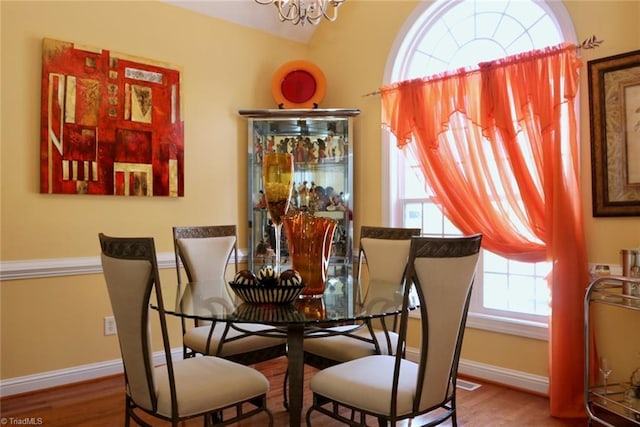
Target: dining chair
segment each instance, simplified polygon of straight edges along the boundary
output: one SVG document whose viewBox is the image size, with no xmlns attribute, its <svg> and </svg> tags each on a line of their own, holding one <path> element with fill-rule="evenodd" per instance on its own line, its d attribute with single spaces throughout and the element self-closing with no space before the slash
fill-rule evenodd
<svg viewBox="0 0 640 427">
<path fill-rule="evenodd" d="M 170 421 L 172 426 L 177 426 L 181 421 L 202 416 L 206 425 L 224 426 L 263 412 L 267 413 L 269 426 L 273 426 L 273 416 L 266 406 L 269 383 L 266 377 L 255 369 L 221 358 L 208 356 L 172 361 L 171 351 L 155 249 L 153 238 L 110 237 L 99 233 L 102 268 L 117 328 L 125 376 L 125 426 L 129 425 L 132 419 L 140 425 L 150 425 L 141 418 L 141 411 L 163 420 Z M 159 319 L 164 365 L 156 366 L 153 359 L 153 349 L 151 337 L 150 300 L 153 293 Z"/>
<path fill-rule="evenodd" d="M 376 293 L 375 282 L 389 282 L 399 284 L 403 282 L 409 254 L 411 238 L 420 234 L 421 230 L 417 228 L 362 226 L 360 233 L 357 277 L 363 304 L 376 304 Z M 317 368 L 322 369 L 343 362 L 374 354 L 394 354 L 397 340 L 397 319 L 394 317 L 390 326 L 385 318 L 375 322 L 368 321 L 360 324 L 335 327 L 326 329 L 333 335 L 307 339 L 304 343 L 304 351 L 305 363 Z"/>
<path fill-rule="evenodd" d="M 386 319 L 379 319 L 375 322 L 367 321 L 354 325 L 348 325 L 325 328 L 315 339 L 311 335 L 303 342 L 304 356 L 304 363 L 319 369 L 323 369 L 347 361 L 374 354 L 394 354 L 397 343 L 397 319 L 392 317 L 392 325 L 388 325 Z M 359 295 L 363 304 L 375 304 L 375 282 L 403 283 L 408 257 L 411 237 L 419 235 L 421 230 L 417 228 L 362 226 L 360 231 L 358 265 L 356 276 L 360 287 Z M 284 405 L 287 406 L 287 374 L 285 374 L 283 392 L 285 398 Z"/>
<path fill-rule="evenodd" d="M 398 338 L 398 350 L 395 355 L 372 355 L 342 363 L 320 371 L 310 380 L 309 386 L 312 392 L 313 402 L 306 415 L 307 425 L 311 425 L 310 418 L 314 410 L 351 425 L 366 425 L 367 415 L 377 419 L 379 425 L 395 425 L 398 420 L 411 419 L 424 414 L 429 418 L 424 426 L 434 426 L 451 418 L 452 425 L 457 425 L 456 410 L 456 386 L 458 366 L 471 293 L 482 240 L 482 235 L 460 237 L 412 237 L 407 268 L 403 308 L 400 318 Z M 420 343 L 417 363 L 405 359 L 406 339 L 409 316 L 409 284 L 413 284 L 419 301 L 420 327 Z M 353 421 L 340 414 L 340 408 L 346 408 L 359 414 Z"/>
<path fill-rule="evenodd" d="M 235 225 L 216 225 L 212 226 L 187 226 L 173 227 L 173 236 L 178 285 L 179 290 L 187 284 L 183 281 L 181 263 L 188 281 L 194 286 L 225 286 L 221 293 L 229 296 L 229 302 L 232 298 L 232 291 L 225 285 L 238 270 L 237 253 L 237 233 Z M 182 323 L 183 341 L 183 354 L 185 358 L 201 354 L 218 356 L 244 364 L 249 365 L 286 355 L 286 339 L 282 337 L 264 336 L 260 334 L 274 328 L 263 324 L 220 322 L 210 322 L 195 320 L 192 328 L 183 317 Z M 233 255 L 234 269 L 232 275 L 228 277 L 227 267 Z"/>
</svg>

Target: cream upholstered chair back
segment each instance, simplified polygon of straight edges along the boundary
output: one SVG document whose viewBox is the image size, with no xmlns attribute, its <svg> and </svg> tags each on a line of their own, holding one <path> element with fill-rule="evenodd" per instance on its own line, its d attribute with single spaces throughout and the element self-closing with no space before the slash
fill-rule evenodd
<svg viewBox="0 0 640 427">
<path fill-rule="evenodd" d="M 235 225 L 224 225 L 220 226 L 173 227 L 176 266 L 180 260 L 184 267 L 189 282 L 206 280 L 225 279 L 228 264 L 233 254 L 235 269 L 233 273 L 237 272 L 237 238 Z M 178 281 L 182 283 L 180 272 L 178 267 Z"/>
<path fill-rule="evenodd" d="M 419 400 L 417 407 L 422 410 L 436 406 L 455 395 L 455 384 L 460 353 L 470 297 L 481 245 L 481 234 L 467 237 L 449 238 L 416 237 L 412 239 L 406 280 L 414 283 L 419 298 L 422 323 L 418 384 L 416 396 Z"/>
<path fill-rule="evenodd" d="M 140 407 L 152 411 L 156 410 L 155 380 L 153 372 L 151 337 L 149 326 L 149 302 L 152 289 L 156 287 L 156 299 L 162 308 L 162 300 L 159 287 L 154 286 L 157 275 L 157 265 L 154 244 L 152 238 L 114 238 L 99 234 L 102 252 L 101 259 L 104 275 L 118 332 L 118 336 L 127 383 L 127 391 L 132 400 Z M 163 328 L 163 336 L 167 329 Z"/>
<path fill-rule="evenodd" d="M 209 280 L 210 285 L 217 281 L 218 286 L 223 286 L 227 273 L 227 267 L 232 254 L 234 258 L 234 275 L 237 271 L 237 237 L 235 225 L 214 225 L 212 226 L 187 226 L 173 227 L 174 249 L 179 290 L 182 286 L 183 282 L 180 265 L 181 263 L 184 267 L 188 282 L 204 281 Z M 208 321 L 198 320 L 194 323 L 199 326 L 203 326 L 212 323 Z M 227 297 L 231 298 L 232 293 L 229 287 L 224 285 L 224 289 Z M 181 319 L 183 334 L 186 330 L 185 320 Z"/>
<path fill-rule="evenodd" d="M 411 237 L 420 235 L 420 228 L 406 228 L 384 227 L 362 226 L 360 236 L 359 263 L 358 274 L 359 279 L 364 279 L 363 264 L 366 260 L 367 278 L 369 282 L 374 281 L 401 283 L 405 273 L 409 252 Z"/>
</svg>

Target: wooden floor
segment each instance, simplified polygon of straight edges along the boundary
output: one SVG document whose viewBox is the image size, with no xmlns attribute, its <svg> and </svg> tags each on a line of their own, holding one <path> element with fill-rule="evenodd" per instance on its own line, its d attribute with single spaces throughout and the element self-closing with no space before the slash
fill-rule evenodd
<svg viewBox="0 0 640 427">
<path fill-rule="evenodd" d="M 33 419 L 32 425 L 37 424 L 49 427 L 74 427 L 78 426 L 95 427 L 107 427 L 122 426 L 124 422 L 124 398 L 123 377 L 121 375 L 102 379 L 19 396 L 12 396 L 2 399 L 0 408 L 2 425 L 20 424 L 15 420 Z M 458 390 L 458 425 L 466 427 L 523 426 L 541 427 L 562 426 L 587 426 L 586 420 L 563 420 L 550 417 L 546 398 L 490 384 L 482 383 L 481 387 L 473 391 Z M 268 406 L 273 413 L 276 427 L 288 426 L 288 415 L 282 404 L 282 384 L 286 361 L 283 357 L 272 361 L 254 365 L 270 379 L 271 385 L 268 401 Z M 235 427 L 263 427 L 267 425 L 266 417 L 261 414 L 233 426 Z M 332 427 L 342 425 L 316 412 L 312 418 L 312 425 L 319 427 Z M 186 427 L 203 425 L 201 418 L 182 423 Z M 314 374 L 315 370 L 307 366 L 305 370 L 305 383 Z M 169 425 L 150 417 L 144 417 L 154 426 Z M 311 399 L 308 390 L 304 398 L 305 406 L 303 418 Z M 419 426 L 425 418 L 413 420 L 412 426 Z M 401 426 L 409 426 L 409 422 L 403 422 Z"/>
</svg>

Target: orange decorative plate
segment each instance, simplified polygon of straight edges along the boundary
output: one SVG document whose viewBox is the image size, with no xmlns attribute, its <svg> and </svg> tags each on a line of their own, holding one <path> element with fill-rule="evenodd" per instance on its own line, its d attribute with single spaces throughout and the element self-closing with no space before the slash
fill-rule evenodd
<svg viewBox="0 0 640 427">
<path fill-rule="evenodd" d="M 308 61 L 301 60 L 297 60 L 283 64 L 275 73 L 272 79 L 272 83 L 271 88 L 274 99 L 280 108 L 317 108 L 324 97 L 326 90 L 326 80 L 323 72 L 314 64 Z"/>
</svg>

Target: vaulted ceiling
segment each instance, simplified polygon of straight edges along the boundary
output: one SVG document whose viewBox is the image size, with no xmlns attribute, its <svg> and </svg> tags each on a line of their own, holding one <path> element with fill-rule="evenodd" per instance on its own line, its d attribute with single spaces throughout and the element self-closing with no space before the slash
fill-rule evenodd
<svg viewBox="0 0 640 427">
<path fill-rule="evenodd" d="M 285 38 L 306 44 L 312 36 L 315 26 L 309 24 L 305 25 L 294 25 L 288 22 L 280 22 L 275 6 L 258 4 L 255 0 L 163 0 L 167 3 L 199 13 L 249 27 L 267 32 Z"/>
</svg>

